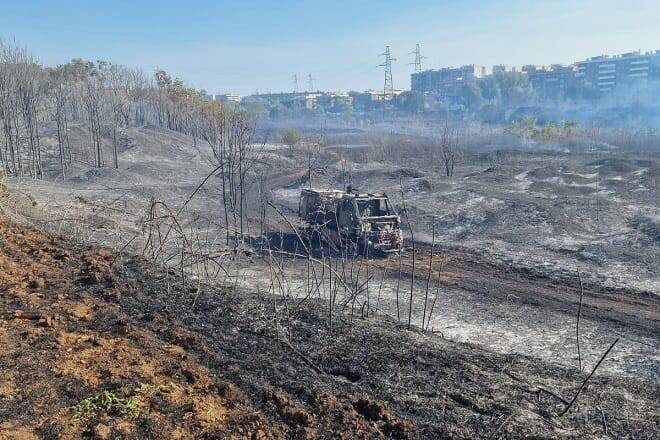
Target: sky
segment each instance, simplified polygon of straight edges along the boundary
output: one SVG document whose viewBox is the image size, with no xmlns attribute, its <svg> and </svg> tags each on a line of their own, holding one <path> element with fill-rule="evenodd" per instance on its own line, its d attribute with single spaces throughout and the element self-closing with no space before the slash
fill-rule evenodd
<svg viewBox="0 0 660 440">
<path fill-rule="evenodd" d="M 394 88 L 409 89 L 415 43 L 421 45 L 424 69 L 474 64 L 485 65 L 503 64 L 508 65 L 568 63 L 603 54 L 614 54 L 638 50 L 660 50 L 660 0 L 399 0 L 337 0 L 331 1 L 241 0 L 115 0 L 107 1 L 85 0 L 0 0 L 0 37 L 26 47 L 45 65 L 58 65 L 74 58 L 109 61 L 143 69 L 148 72 L 163 69 L 194 87 L 213 93 L 245 94 L 294 90 L 293 75 L 298 75 L 300 91 L 308 88 L 308 75 L 312 74 L 314 88 L 324 90 L 362 90 L 383 88 L 382 54 L 388 44 L 396 60 L 393 65 Z"/>
</svg>

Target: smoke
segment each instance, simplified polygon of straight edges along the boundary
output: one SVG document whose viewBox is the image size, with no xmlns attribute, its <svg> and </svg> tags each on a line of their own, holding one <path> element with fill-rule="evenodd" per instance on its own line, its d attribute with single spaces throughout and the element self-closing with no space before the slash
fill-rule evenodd
<svg viewBox="0 0 660 440">
<path fill-rule="evenodd" d="M 543 108 L 537 118 L 541 121 L 555 122 L 561 120 L 570 120 L 578 122 L 581 126 L 594 126 L 616 128 L 660 129 L 660 81 L 656 80 L 643 83 L 620 85 L 611 92 L 606 92 L 596 99 L 585 101 L 573 101 L 567 100 Z"/>
</svg>

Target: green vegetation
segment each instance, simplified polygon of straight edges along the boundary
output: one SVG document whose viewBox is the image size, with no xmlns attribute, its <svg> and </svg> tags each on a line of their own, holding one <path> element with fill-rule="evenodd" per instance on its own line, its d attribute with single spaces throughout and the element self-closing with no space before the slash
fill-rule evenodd
<svg viewBox="0 0 660 440">
<path fill-rule="evenodd" d="M 81 419 L 95 418 L 101 413 L 106 413 L 112 415 L 117 415 L 131 419 L 136 418 L 139 414 L 139 404 L 137 396 L 133 396 L 129 398 L 121 398 L 109 391 L 104 391 L 94 396 L 85 399 L 80 402 L 74 407 L 75 417 Z"/>
<path fill-rule="evenodd" d="M 290 128 L 291 129 L 286 129 L 282 135 L 282 141 L 288 146 L 292 148 L 301 142 L 302 136 L 300 132 L 296 129 Z"/>
<path fill-rule="evenodd" d="M 410 91 L 406 91 L 396 96 L 394 100 L 394 106 L 397 110 L 412 113 L 416 113 L 423 112 L 425 108 L 425 104 L 424 97 L 420 92 Z"/>
<path fill-rule="evenodd" d="M 537 125 L 536 119 L 532 117 L 524 117 L 519 121 L 515 121 L 507 129 L 508 132 L 521 138 L 548 141 L 570 138 L 577 127 L 577 123 L 573 121 L 564 121 L 558 124 L 547 122 L 541 126 Z"/>
<path fill-rule="evenodd" d="M 171 382 L 166 384 L 156 385 L 141 383 L 134 391 L 132 396 L 125 398 L 120 397 L 110 391 L 103 391 L 93 396 L 82 400 L 73 408 L 76 419 L 85 419 L 94 418 L 103 413 L 110 415 L 117 415 L 129 419 L 133 419 L 138 417 L 142 408 L 147 400 L 155 395 L 170 392 L 173 384 Z"/>
<path fill-rule="evenodd" d="M 484 78 L 475 83 L 465 84 L 460 91 L 458 98 L 459 102 L 467 109 L 477 111 L 486 105 L 489 113 L 493 113 L 493 108 L 509 108 L 528 103 L 532 101 L 534 97 L 534 92 L 531 84 L 527 76 L 519 72 L 499 72 Z"/>
</svg>

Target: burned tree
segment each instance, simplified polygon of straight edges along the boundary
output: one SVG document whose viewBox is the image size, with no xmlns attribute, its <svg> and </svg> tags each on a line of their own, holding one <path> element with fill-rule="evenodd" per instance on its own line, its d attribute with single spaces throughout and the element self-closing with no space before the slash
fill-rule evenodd
<svg viewBox="0 0 660 440">
<path fill-rule="evenodd" d="M 112 65 L 107 72 L 107 87 L 110 94 L 109 99 L 111 110 L 113 149 L 113 164 L 114 168 L 119 168 L 118 161 L 118 131 L 129 124 L 129 95 L 131 87 L 129 75 L 128 71 L 120 66 Z"/>
<path fill-rule="evenodd" d="M 18 129 L 19 125 L 19 118 L 18 111 L 19 107 L 17 89 L 17 67 L 19 55 L 18 50 L 12 47 L 4 45 L 0 40 L 0 116 L 4 137 L 4 142 L 3 153 L 1 157 L 3 166 L 7 174 L 16 176 L 23 175 L 23 166 L 20 148 L 20 141 Z"/>
<path fill-rule="evenodd" d="M 232 234 L 234 238 L 234 244 L 238 243 L 239 239 L 244 233 L 245 209 L 248 171 L 254 164 L 254 157 L 251 142 L 252 126 L 246 114 L 237 108 L 227 108 L 216 102 L 205 102 L 204 107 L 205 124 L 202 135 L 209 145 L 212 151 L 215 164 L 219 170 L 221 186 L 223 211 L 226 229 L 226 244 L 230 245 Z"/>
<path fill-rule="evenodd" d="M 18 100 L 23 120 L 24 133 L 28 144 L 28 149 L 30 161 L 30 174 L 35 178 L 39 178 L 43 177 L 43 172 L 41 160 L 41 151 L 38 122 L 40 105 L 45 89 L 44 72 L 26 51 L 20 49 L 17 65 L 17 84 Z"/>
<path fill-rule="evenodd" d="M 97 168 L 101 168 L 104 163 L 102 144 L 102 115 L 104 110 L 103 83 L 103 69 L 107 63 L 99 61 L 98 66 L 93 63 L 88 63 L 89 73 L 86 77 L 84 83 L 83 102 L 87 112 L 88 129 L 90 138 L 90 142 L 94 155 L 94 163 Z"/>
<path fill-rule="evenodd" d="M 461 154 L 458 147 L 458 137 L 456 132 L 447 124 L 444 128 L 440 140 L 440 157 L 447 177 L 452 177 L 454 172 L 455 165 L 460 158 Z"/>
</svg>

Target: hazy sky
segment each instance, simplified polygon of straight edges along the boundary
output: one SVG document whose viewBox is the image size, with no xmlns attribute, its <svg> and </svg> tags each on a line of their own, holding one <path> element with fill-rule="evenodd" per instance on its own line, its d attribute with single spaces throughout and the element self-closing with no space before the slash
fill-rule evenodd
<svg viewBox="0 0 660 440">
<path fill-rule="evenodd" d="M 293 74 L 299 74 L 301 89 L 305 88 L 307 75 L 313 74 L 315 88 L 327 90 L 358 90 L 383 87 L 383 71 L 376 66 L 382 61 L 378 56 L 388 44 L 397 60 L 394 65 L 394 84 L 396 88 L 408 88 L 413 48 L 421 43 L 425 69 L 466 64 L 535 64 L 568 63 L 598 54 L 660 49 L 660 0 L 451 0 L 441 1 L 337 0 L 329 1 L 201 0 L 197 1 L 143 0 L 57 0 L 0 0 L 0 37 L 16 41 L 29 48 L 44 64 L 59 64 L 72 58 L 103 59 L 152 71 L 158 67 L 184 79 L 191 85 L 212 92 L 251 93 L 255 91 L 287 91 L 293 88 Z"/>
</svg>

